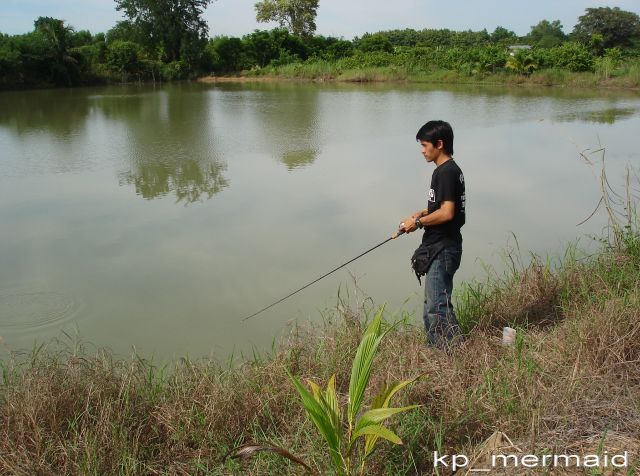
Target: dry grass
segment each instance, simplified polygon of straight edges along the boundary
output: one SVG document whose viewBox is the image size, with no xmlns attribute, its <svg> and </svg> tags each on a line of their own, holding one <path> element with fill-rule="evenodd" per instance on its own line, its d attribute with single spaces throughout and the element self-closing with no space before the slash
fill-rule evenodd
<svg viewBox="0 0 640 476">
<path fill-rule="evenodd" d="M 472 329 L 466 342 L 451 355 L 427 348 L 422 329 L 410 324 L 407 316 L 387 317 L 406 320 L 384 340 L 376 360 L 370 387 L 375 390 L 385 381 L 411 378 L 419 371 L 429 375 L 406 390 L 403 403 L 419 403 L 424 406 L 399 418 L 394 428 L 406 444 L 402 446 L 382 445 L 372 457 L 367 474 L 432 474 L 432 451 L 437 450 L 474 455 L 497 429 L 505 433 L 523 453 L 564 452 L 629 451 L 634 465 L 640 454 L 640 239 L 632 235 L 619 250 L 606 249 L 589 260 L 568 260 L 554 271 L 537 261 L 477 290 L 475 298 L 462 299 L 460 312 Z M 214 362 L 178 362 L 173 369 L 159 368 L 139 357 L 116 361 L 104 350 L 92 355 L 82 349 L 54 350 L 55 345 L 40 349 L 26 362 L 4 364 L 0 400 L 0 474 L 300 474 L 300 469 L 272 454 L 261 454 L 250 461 L 219 463 L 229 448 L 252 441 L 269 442 L 288 448 L 323 473 L 329 466 L 321 441 L 308 421 L 283 368 L 320 383 L 336 372 L 338 393 L 346 394 L 351 362 L 362 331 L 362 314 L 341 306 L 316 327 L 294 328 L 275 354 L 231 367 Z M 506 324 L 518 326 L 518 337 L 513 348 L 500 345 L 500 327 Z"/>
</svg>

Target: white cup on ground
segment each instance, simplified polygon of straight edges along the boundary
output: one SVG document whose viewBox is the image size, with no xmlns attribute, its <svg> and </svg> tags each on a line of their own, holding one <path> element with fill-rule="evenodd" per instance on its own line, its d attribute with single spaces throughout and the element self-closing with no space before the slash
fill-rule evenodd
<svg viewBox="0 0 640 476">
<path fill-rule="evenodd" d="M 502 340 L 502 345 L 506 346 L 510 346 L 514 344 L 515 343 L 516 335 L 516 330 L 510 327 L 504 327 L 503 329 Z"/>
</svg>

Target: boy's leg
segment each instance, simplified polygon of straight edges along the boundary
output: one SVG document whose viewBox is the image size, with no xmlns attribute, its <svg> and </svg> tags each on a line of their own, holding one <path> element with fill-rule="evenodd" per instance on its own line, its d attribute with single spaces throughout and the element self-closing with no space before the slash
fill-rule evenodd
<svg viewBox="0 0 640 476">
<path fill-rule="evenodd" d="M 446 349 L 455 340 L 462 339 L 461 331 L 454 312 L 451 300 L 453 285 L 453 277 L 459 266 L 462 252 L 460 246 L 444 248 L 433 260 L 425 279 L 425 300 L 423 316 L 428 343 L 441 349 Z"/>
</svg>

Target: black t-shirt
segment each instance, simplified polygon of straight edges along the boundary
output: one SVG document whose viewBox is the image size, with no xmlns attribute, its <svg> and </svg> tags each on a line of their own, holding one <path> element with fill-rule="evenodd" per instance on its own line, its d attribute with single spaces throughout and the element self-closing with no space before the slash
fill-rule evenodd
<svg viewBox="0 0 640 476">
<path fill-rule="evenodd" d="M 444 240 L 462 244 L 462 236 L 460 230 L 465 222 L 465 187 L 463 174 L 459 166 L 451 159 L 440 165 L 433 171 L 430 189 L 428 193 L 428 210 L 429 214 L 440 208 L 443 201 L 451 201 L 455 202 L 455 211 L 453 219 L 445 223 L 438 225 L 426 226 L 422 241 L 426 245 L 430 245 Z"/>
</svg>

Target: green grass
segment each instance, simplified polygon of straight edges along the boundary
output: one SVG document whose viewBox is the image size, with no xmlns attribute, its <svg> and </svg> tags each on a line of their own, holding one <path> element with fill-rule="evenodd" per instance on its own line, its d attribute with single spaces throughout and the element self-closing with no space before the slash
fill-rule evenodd
<svg viewBox="0 0 640 476">
<path fill-rule="evenodd" d="M 602 67 L 593 72 L 573 72 L 557 68 L 538 70 L 527 76 L 499 70 L 494 72 L 488 71 L 465 71 L 438 69 L 423 69 L 407 66 L 389 66 L 350 68 L 344 68 L 342 61 L 315 60 L 278 66 L 269 66 L 244 72 L 241 76 L 322 81 L 361 82 L 399 82 L 422 83 L 473 84 L 494 84 L 548 86 L 562 86 L 584 88 L 604 87 L 619 88 L 640 88 L 640 61 L 632 60 L 603 72 Z"/>
</svg>

